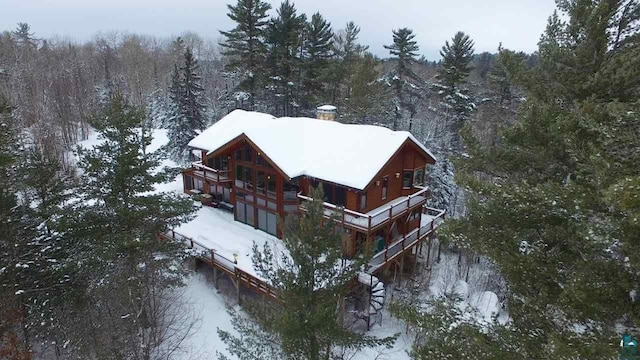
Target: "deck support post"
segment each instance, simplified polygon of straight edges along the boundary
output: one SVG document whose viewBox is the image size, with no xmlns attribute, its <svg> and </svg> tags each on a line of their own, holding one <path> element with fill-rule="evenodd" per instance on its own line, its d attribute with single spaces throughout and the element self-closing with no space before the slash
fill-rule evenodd
<svg viewBox="0 0 640 360">
<path fill-rule="evenodd" d="M 241 305 L 240 292 L 240 284 L 238 274 L 236 273 L 234 284 L 236 289 L 236 297 L 238 305 Z"/>
<path fill-rule="evenodd" d="M 218 270 L 216 266 L 213 266 L 213 276 L 214 286 L 217 290 L 218 288 Z"/>
<path fill-rule="evenodd" d="M 402 280 L 402 278 L 404 267 L 404 259 L 406 255 L 407 254 L 403 253 L 400 258 L 400 280 Z"/>
</svg>

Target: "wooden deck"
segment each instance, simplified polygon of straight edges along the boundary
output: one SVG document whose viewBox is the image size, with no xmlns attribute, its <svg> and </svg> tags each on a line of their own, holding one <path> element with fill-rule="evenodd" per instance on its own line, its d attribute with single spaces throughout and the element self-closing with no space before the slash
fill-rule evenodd
<svg viewBox="0 0 640 360">
<path fill-rule="evenodd" d="M 234 283 L 239 297 L 239 286 L 243 285 L 247 288 L 274 300 L 278 300 L 277 291 L 263 280 L 240 268 L 236 260 L 230 259 L 220 254 L 213 249 L 191 238 L 174 231 L 169 231 L 159 236 L 166 239 L 172 239 L 182 242 L 193 251 L 193 256 L 214 269 L 214 279 L 217 283 L 217 271 L 227 274 Z M 422 206 L 424 220 L 420 227 L 388 244 L 385 249 L 372 256 L 366 272 L 370 274 L 376 273 L 395 261 L 403 254 L 434 234 L 437 227 L 444 220 L 445 214 L 444 210 L 430 208 Z"/>
<path fill-rule="evenodd" d="M 373 274 L 382 269 L 401 255 L 407 250 L 409 250 L 422 241 L 434 234 L 437 227 L 445 218 L 446 211 L 444 210 L 429 208 L 426 206 L 422 208 L 423 212 L 422 218 L 427 217 L 428 221 L 425 221 L 416 229 L 390 243 L 387 243 L 385 249 L 375 254 L 369 262 L 369 266 L 368 273 Z"/>
<path fill-rule="evenodd" d="M 412 210 L 424 205 L 430 192 L 429 188 L 425 187 L 414 194 L 408 196 L 404 196 L 388 203 L 367 213 L 362 213 L 340 207 L 330 203 L 323 203 L 326 218 L 333 217 L 345 227 L 365 232 L 371 232 L 386 225 L 399 217 L 407 214 Z M 314 199 L 301 195 L 297 195 L 301 201 L 299 208 L 304 211 L 306 203 Z"/>
<path fill-rule="evenodd" d="M 230 259 L 219 254 L 213 249 L 209 248 L 202 244 L 192 239 L 174 231 L 169 231 L 163 234 L 159 234 L 162 238 L 171 239 L 183 242 L 190 249 L 194 251 L 193 256 L 212 267 L 216 271 L 221 271 L 230 277 L 239 293 L 239 285 L 241 284 L 250 289 L 277 301 L 277 296 L 276 291 L 263 280 L 252 275 L 238 267 L 236 261 Z"/>
</svg>

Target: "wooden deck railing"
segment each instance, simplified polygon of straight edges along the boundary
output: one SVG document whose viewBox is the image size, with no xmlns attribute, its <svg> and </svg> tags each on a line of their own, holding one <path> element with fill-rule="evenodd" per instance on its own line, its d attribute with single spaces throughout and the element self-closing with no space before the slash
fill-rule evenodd
<svg viewBox="0 0 640 360">
<path fill-rule="evenodd" d="M 359 230 L 367 232 L 377 228 L 419 206 L 422 206 L 426 202 L 429 188 L 425 187 L 415 193 L 410 195 L 401 201 L 397 202 L 393 202 L 372 213 L 362 213 L 340 207 L 330 203 L 324 202 L 323 205 L 326 217 L 335 217 L 337 221 L 349 227 Z M 309 202 L 314 199 L 300 194 L 297 196 L 301 200 L 300 209 L 305 210 L 305 202 Z"/>
<path fill-rule="evenodd" d="M 197 241 L 172 230 L 167 231 L 159 236 L 169 239 L 177 240 L 186 244 L 188 248 L 195 251 L 194 255 L 206 263 L 226 273 L 238 281 L 258 292 L 277 299 L 277 295 L 274 289 L 262 280 L 239 268 L 236 262 L 220 254 L 213 249 L 208 247 Z"/>
<path fill-rule="evenodd" d="M 220 170 L 208 167 L 201 162 L 203 161 L 197 161 L 192 163 L 192 167 L 191 167 L 193 175 L 198 176 L 204 179 L 218 183 L 231 182 L 232 180 L 229 175 L 231 171 L 227 170 Z"/>
<path fill-rule="evenodd" d="M 369 262 L 369 267 L 368 272 L 372 274 L 390 262 L 403 253 L 405 249 L 409 249 L 433 233 L 438 226 L 443 221 L 446 214 L 445 210 L 431 208 L 424 206 L 423 209 L 424 216 L 430 216 L 430 221 L 425 224 L 421 224 L 418 228 L 412 231 L 391 243 L 387 243 L 386 248 L 374 255 Z"/>
</svg>

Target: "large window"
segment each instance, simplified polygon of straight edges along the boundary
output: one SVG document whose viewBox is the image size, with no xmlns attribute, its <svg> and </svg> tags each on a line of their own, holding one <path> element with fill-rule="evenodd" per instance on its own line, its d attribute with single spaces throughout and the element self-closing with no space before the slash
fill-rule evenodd
<svg viewBox="0 0 640 360">
<path fill-rule="evenodd" d="M 413 170 L 404 170 L 403 175 L 403 189 L 410 189 L 413 183 Z"/>
<path fill-rule="evenodd" d="M 235 183 L 237 187 L 244 188 L 248 190 L 253 190 L 254 179 L 253 174 L 253 170 L 252 168 L 240 165 L 236 165 L 236 173 L 235 175 L 236 179 Z"/>
<path fill-rule="evenodd" d="M 253 152 L 251 147 L 250 146 L 245 144 L 246 145 L 240 146 L 242 147 L 237 148 L 234 154 L 235 159 L 239 161 L 252 162 L 252 156 Z"/>
<path fill-rule="evenodd" d="M 236 213 L 236 220 L 255 227 L 254 210 L 254 206 L 237 201 L 235 207 Z"/>
<path fill-rule="evenodd" d="M 268 167 L 268 168 L 272 168 L 271 164 L 263 157 L 260 155 L 258 155 L 256 160 L 256 164 L 259 166 Z"/>
<path fill-rule="evenodd" d="M 184 178 L 185 186 L 186 190 L 191 190 L 193 187 L 193 181 L 191 176 L 185 175 L 184 174 Z"/>
<path fill-rule="evenodd" d="M 258 228 L 268 233 L 273 235 L 277 235 L 277 214 L 267 211 L 263 209 L 258 209 Z"/>
<path fill-rule="evenodd" d="M 207 165 L 212 168 L 219 170 L 228 170 L 228 158 L 225 156 L 217 156 L 219 157 L 209 158 L 208 161 Z"/>
<path fill-rule="evenodd" d="M 388 176 L 386 176 L 383 178 L 382 185 L 382 200 L 384 200 L 387 198 L 388 186 Z"/>
</svg>

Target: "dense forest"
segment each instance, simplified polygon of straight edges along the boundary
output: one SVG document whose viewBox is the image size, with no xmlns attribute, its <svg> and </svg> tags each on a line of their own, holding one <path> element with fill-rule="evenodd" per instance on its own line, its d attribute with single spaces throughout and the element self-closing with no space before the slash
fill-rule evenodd
<svg viewBox="0 0 640 360">
<path fill-rule="evenodd" d="M 429 170 L 430 205 L 447 210 L 450 217 L 439 231 L 438 250 L 456 253 L 459 268 L 485 263 L 497 277 L 495 288 L 510 316 L 507 322 L 478 323 L 461 308 L 456 290 L 431 298 L 399 297 L 389 307 L 415 337 L 410 356 L 415 359 L 614 359 L 621 333 L 638 334 L 640 310 L 640 91 L 640 4 L 635 0 L 559 0 L 534 54 L 511 51 L 496 43 L 495 52 L 475 53 L 472 33 L 456 32 L 442 47 L 439 59 L 424 59 L 412 29 L 402 28 L 389 32 L 386 59 L 376 57 L 358 40 L 360 29 L 356 23 L 330 24 L 320 13 L 302 14 L 287 0 L 274 9 L 260 0 L 239 0 L 227 9 L 236 26 L 216 34 L 185 33 L 175 38 L 123 33 L 100 34 L 85 43 L 63 38 L 40 39 L 25 22 L 0 33 L 0 301 L 0 359 L 171 359 L 193 324 L 177 308 L 172 289 L 182 286 L 187 271 L 180 265 L 186 256 L 180 243 L 158 240 L 156 235 L 191 218 L 195 206 L 187 197 L 153 191 L 155 185 L 169 181 L 178 173 L 173 168 L 156 171 L 166 157 L 182 165 L 191 159 L 187 144 L 200 131 L 235 109 L 265 112 L 277 116 L 313 116 L 317 105 L 335 104 L 340 122 L 377 125 L 410 132 L 434 152 L 439 161 Z M 239 337 L 222 331 L 221 335 L 239 359 L 317 359 L 348 358 L 345 350 L 388 345 L 394 338 L 378 339 L 343 329 L 331 305 L 342 287 L 316 298 L 314 288 L 300 289 L 290 301 L 292 314 L 309 307 L 308 302 L 326 301 L 315 313 L 306 313 L 303 320 L 324 325 L 311 333 L 294 321 L 277 320 L 276 310 L 247 309 L 259 319 L 256 323 L 236 314 Z M 283 223 L 321 259 L 337 254 L 336 249 L 313 240 L 333 238 L 312 212 L 298 222 Z M 147 153 L 152 129 L 166 129 L 170 143 L 159 152 Z M 95 150 L 75 148 L 93 132 L 99 132 L 104 140 Z M 331 267 L 317 270 L 331 278 Z"/>
</svg>

